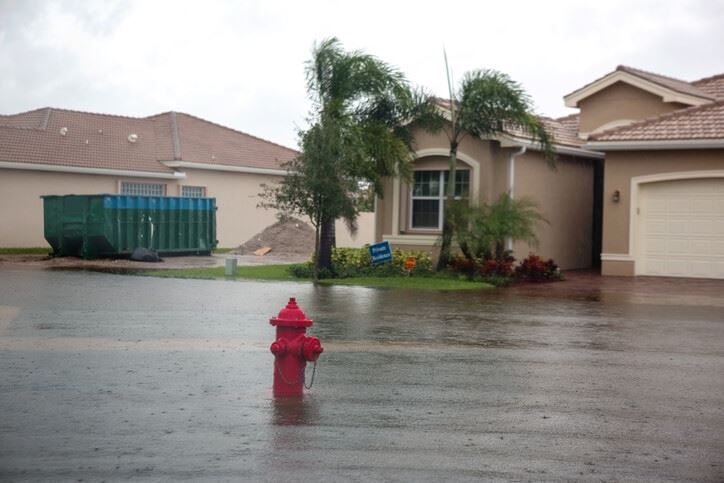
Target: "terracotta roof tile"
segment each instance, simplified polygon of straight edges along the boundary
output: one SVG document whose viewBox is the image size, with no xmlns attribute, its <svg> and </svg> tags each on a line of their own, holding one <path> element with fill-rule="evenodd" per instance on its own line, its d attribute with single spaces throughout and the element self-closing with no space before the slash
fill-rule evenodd
<svg viewBox="0 0 724 483">
<path fill-rule="evenodd" d="M 547 132 L 553 136 L 553 144 L 580 147 L 585 143 L 578 137 L 578 114 L 574 114 L 560 119 L 556 119 L 540 116 L 536 116 L 543 124 Z M 530 139 L 531 137 L 529 133 L 521 129 L 511 127 L 506 129 L 506 132 L 514 136 Z"/>
<path fill-rule="evenodd" d="M 13 115 L 0 115 L 0 127 L 11 127 L 27 129 L 44 129 L 50 113 L 50 108 L 44 108 Z"/>
<path fill-rule="evenodd" d="M 292 159 L 297 151 L 185 114 L 166 113 L 144 118 L 138 118 L 47 108 L 18 114 L 0 116 L 0 161 L 80 167 L 140 171 L 159 173 L 173 173 L 161 161 L 179 160 L 193 162 L 257 168 L 279 168 L 281 162 Z M 176 156 L 177 146 L 181 147 L 180 156 Z M 174 117 L 178 126 L 174 130 Z"/>
<path fill-rule="evenodd" d="M 296 156 L 297 152 L 289 148 L 225 127 L 213 123 L 187 114 L 177 113 L 178 132 L 180 143 L 181 159 L 185 161 L 212 164 L 219 164 L 235 166 L 274 169 L 280 169 L 280 163 L 290 160 Z"/>
<path fill-rule="evenodd" d="M 561 118 L 555 119 L 543 116 L 536 116 L 544 125 L 548 133 L 554 137 L 554 144 L 558 144 L 579 147 L 584 143 L 578 136 L 579 114 L 575 113 Z M 506 132 L 511 135 L 530 139 L 530 134 L 521 129 L 512 126 L 506 128 Z M 434 100 L 444 109 L 449 109 L 451 104 L 449 99 L 437 98 Z"/>
<path fill-rule="evenodd" d="M 625 126 L 605 131 L 591 136 L 591 140 L 600 141 L 654 141 L 677 140 L 724 139 L 724 100 L 680 110 L 638 122 Z"/>
<path fill-rule="evenodd" d="M 724 74 L 717 75 L 705 78 L 692 82 L 692 85 L 696 86 L 697 88 L 718 99 L 724 99 Z"/>
</svg>

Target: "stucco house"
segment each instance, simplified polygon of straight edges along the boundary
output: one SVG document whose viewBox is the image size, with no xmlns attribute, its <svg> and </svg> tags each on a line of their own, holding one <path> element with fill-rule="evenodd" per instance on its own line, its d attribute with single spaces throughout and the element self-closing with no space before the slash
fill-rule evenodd
<svg viewBox="0 0 724 483">
<path fill-rule="evenodd" d="M 534 199 L 548 223 L 538 226 L 539 245 L 531 247 L 524 243 L 517 243 L 512 246 L 516 258 L 524 258 L 531 251 L 554 259 L 562 269 L 588 268 L 595 264 L 600 250 L 598 243 L 596 212 L 602 174 L 603 153 L 585 149 L 585 141 L 578 138 L 578 116 L 571 116 L 559 119 L 542 119 L 547 129 L 555 138 L 554 148 L 558 156 L 555 169 L 551 169 L 536 144 L 519 133 L 508 133 L 492 139 L 484 139 L 466 136 L 459 145 L 457 155 L 456 196 L 466 193 L 472 203 L 492 202 L 507 191 L 515 197 L 528 197 Z M 449 142 L 444 132 L 432 134 L 421 129 L 415 129 L 414 182 L 408 185 L 397 178 L 387 180 L 384 198 L 377 200 L 376 237 L 401 248 L 424 250 L 436 256 L 441 231 L 445 196 L 442 191 L 449 165 Z"/>
<path fill-rule="evenodd" d="M 460 173 L 457 182 L 460 193 L 468 192 L 471 202 L 491 202 L 507 190 L 515 197 L 526 196 L 535 200 L 549 223 L 539 227 L 539 246 L 531 247 L 519 242 L 512 247 L 517 258 L 523 258 L 531 251 L 555 259 L 563 269 L 584 268 L 601 265 L 603 275 L 652 275 L 724 278 L 724 74 L 691 82 L 675 79 L 620 65 L 616 70 L 564 97 L 567 106 L 580 109 L 576 114 L 557 119 L 541 118 L 552 135 L 558 156 L 557 169 L 551 171 L 535 145 L 518 133 L 507 133 L 492 139 L 466 137 L 458 151 Z M 396 246 L 434 251 L 441 230 L 444 198 L 441 190 L 448 164 L 448 138 L 417 130 L 413 183 L 408 185 L 395 178 L 387 181 L 385 197 L 377 201 L 376 240 L 388 240 Z"/>
<path fill-rule="evenodd" d="M 688 82 L 621 66 L 613 72 L 566 96 L 566 104 L 580 109 L 582 136 L 587 138 L 586 148 L 606 152 L 604 181 L 602 271 L 603 275 L 651 275 L 714 278 L 724 278 L 724 74 Z"/>
<path fill-rule="evenodd" d="M 0 247 L 44 247 L 42 195 L 116 193 L 125 194 L 216 197 L 217 203 L 217 237 L 221 247 L 236 247 L 275 221 L 275 212 L 257 209 L 259 184 L 273 182 L 285 174 L 279 163 L 293 158 L 297 151 L 186 114 L 170 112 L 143 118 L 136 118 L 49 108 L 45 108 L 14 115 L 0 115 Z"/>
</svg>

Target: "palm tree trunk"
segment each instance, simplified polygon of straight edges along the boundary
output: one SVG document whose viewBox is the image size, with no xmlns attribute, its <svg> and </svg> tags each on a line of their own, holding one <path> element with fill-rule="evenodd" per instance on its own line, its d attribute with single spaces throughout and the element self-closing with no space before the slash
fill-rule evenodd
<svg viewBox="0 0 724 483">
<path fill-rule="evenodd" d="M 316 283 L 319 279 L 319 262 L 318 264 L 320 249 L 320 224 L 318 221 L 315 225 L 315 240 L 313 260 L 313 279 Z"/>
<path fill-rule="evenodd" d="M 447 216 L 454 200 L 455 179 L 456 167 L 457 142 L 453 141 L 450 145 L 450 153 L 449 176 L 447 184 L 447 191 L 445 201 L 442 236 L 440 252 L 436 269 L 440 271 L 445 269 L 449 263 L 454 228 L 452 224 L 451 216 Z"/>
<path fill-rule="evenodd" d="M 331 272 L 332 266 L 332 250 L 336 244 L 335 219 L 331 219 L 329 220 L 325 220 L 321 225 L 319 245 L 319 250 L 317 258 L 317 270 L 321 271 L 325 269 Z"/>
</svg>

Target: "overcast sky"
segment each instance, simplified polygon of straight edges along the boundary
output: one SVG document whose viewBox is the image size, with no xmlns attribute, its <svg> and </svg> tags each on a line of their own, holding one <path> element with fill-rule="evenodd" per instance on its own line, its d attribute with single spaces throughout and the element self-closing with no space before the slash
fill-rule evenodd
<svg viewBox="0 0 724 483">
<path fill-rule="evenodd" d="M 143 0 L 76 1 L 0 0 L 0 114 L 13 114 L 46 106 L 141 117 L 171 110 L 184 112 L 295 148 L 297 128 L 303 127 L 310 106 L 304 88 L 304 65 L 315 42 L 336 35 L 348 49 L 362 49 L 401 69 L 412 83 L 443 97 L 447 92 L 442 51 L 445 47 L 455 78 L 476 67 L 502 70 L 521 83 L 534 99 L 538 113 L 558 117 L 575 111 L 563 107 L 562 96 L 624 64 L 687 80 L 691 80 L 724 72 L 724 0 L 494 1 L 364 1 L 352 2 L 312 0 L 292 1 L 165 1 Z"/>
</svg>

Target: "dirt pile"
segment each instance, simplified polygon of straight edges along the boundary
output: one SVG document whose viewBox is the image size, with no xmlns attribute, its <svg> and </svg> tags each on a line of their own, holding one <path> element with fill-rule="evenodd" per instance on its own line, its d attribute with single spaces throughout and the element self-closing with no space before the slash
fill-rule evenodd
<svg viewBox="0 0 724 483">
<path fill-rule="evenodd" d="M 243 255 L 251 255 L 255 251 L 264 247 L 272 247 L 270 255 L 278 256 L 291 255 L 299 256 L 300 255 L 311 255 L 314 249 L 315 233 L 313 228 L 305 222 L 295 218 L 287 218 L 268 227 L 237 248 L 231 253 Z"/>
</svg>

